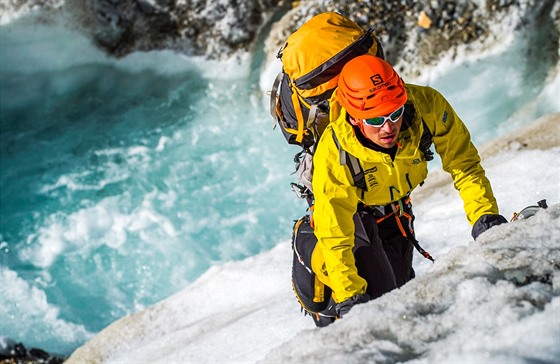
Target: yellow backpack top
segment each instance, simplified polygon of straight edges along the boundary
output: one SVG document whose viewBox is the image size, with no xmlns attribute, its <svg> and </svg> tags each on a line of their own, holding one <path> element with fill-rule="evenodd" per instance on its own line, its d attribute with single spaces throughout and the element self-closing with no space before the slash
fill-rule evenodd
<svg viewBox="0 0 560 364">
<path fill-rule="evenodd" d="M 313 148 L 327 124 L 329 108 L 328 101 L 338 83 L 338 77 L 343 67 L 351 58 L 368 53 L 383 58 L 383 50 L 372 28 L 366 31 L 353 21 L 335 12 L 326 12 L 313 17 L 288 37 L 285 43 L 276 56 L 282 60 L 283 69 L 275 80 L 271 94 L 271 114 L 280 127 L 288 143 L 300 145 L 306 150 Z"/>
</svg>

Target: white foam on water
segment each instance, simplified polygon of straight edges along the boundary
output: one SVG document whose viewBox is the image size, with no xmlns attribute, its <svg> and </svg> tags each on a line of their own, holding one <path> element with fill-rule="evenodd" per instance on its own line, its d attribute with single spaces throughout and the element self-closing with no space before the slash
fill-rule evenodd
<svg viewBox="0 0 560 364">
<path fill-rule="evenodd" d="M 31 347 L 35 345 L 40 347 L 48 342 L 56 341 L 67 347 L 71 347 L 92 338 L 94 334 L 87 330 L 84 326 L 75 324 L 68 320 L 61 317 L 60 307 L 50 303 L 49 299 L 43 290 L 21 278 L 15 271 L 2 267 L 0 271 L 1 282 L 0 291 L 1 300 L 0 309 L 0 316 L 2 320 L 2 333 L 18 333 L 17 339 L 26 338 L 26 346 Z M 34 324 L 25 324 L 30 322 Z"/>
</svg>

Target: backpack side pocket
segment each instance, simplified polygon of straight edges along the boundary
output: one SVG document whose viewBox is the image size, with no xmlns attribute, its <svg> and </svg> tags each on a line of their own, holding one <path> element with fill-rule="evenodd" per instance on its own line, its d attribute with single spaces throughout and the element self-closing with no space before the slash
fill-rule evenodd
<svg viewBox="0 0 560 364">
<path fill-rule="evenodd" d="M 316 313 L 326 309 L 332 293 L 331 289 L 320 281 L 312 269 L 311 261 L 317 242 L 313 229 L 310 225 L 310 220 L 308 215 L 299 219 L 294 226 L 294 233 L 292 239 L 293 256 L 292 275 L 292 286 L 297 299 L 304 310 L 310 313 Z"/>
</svg>

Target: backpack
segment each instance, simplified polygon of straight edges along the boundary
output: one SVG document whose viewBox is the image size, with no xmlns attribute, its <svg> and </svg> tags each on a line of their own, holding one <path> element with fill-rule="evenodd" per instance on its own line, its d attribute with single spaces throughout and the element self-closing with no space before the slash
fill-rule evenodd
<svg viewBox="0 0 560 364">
<path fill-rule="evenodd" d="M 383 58 L 383 51 L 377 38 L 373 33 L 373 27 L 366 32 L 356 23 L 335 12 L 326 12 L 313 17 L 288 37 L 284 45 L 277 54 L 277 58 L 281 59 L 283 68 L 276 79 L 271 98 L 271 114 L 280 126 L 288 143 L 302 146 L 304 149 L 312 147 L 318 140 L 329 121 L 329 108 L 328 101 L 337 85 L 340 72 L 345 64 L 354 57 L 368 53 Z"/>
<path fill-rule="evenodd" d="M 277 54 L 277 58 L 281 59 L 283 68 L 274 82 L 271 94 L 271 115 L 280 127 L 285 138 L 289 144 L 299 145 L 303 149 L 294 158 L 300 184 L 292 183 L 291 187 L 300 198 L 305 198 L 311 206 L 313 199 L 311 186 L 312 168 L 312 156 L 321 135 L 329 122 L 329 100 L 337 85 L 339 75 L 344 65 L 354 57 L 365 54 L 371 54 L 384 59 L 383 50 L 372 28 L 366 31 L 353 21 L 335 12 L 326 12 L 313 17 L 288 37 L 284 45 Z"/>
</svg>

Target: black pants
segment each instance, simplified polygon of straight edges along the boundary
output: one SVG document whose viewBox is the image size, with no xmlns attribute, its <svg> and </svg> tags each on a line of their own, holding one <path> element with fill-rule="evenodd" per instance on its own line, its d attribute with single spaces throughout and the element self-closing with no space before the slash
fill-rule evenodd
<svg viewBox="0 0 560 364">
<path fill-rule="evenodd" d="M 403 285 L 416 276 L 412 267 L 413 253 L 413 245 L 403 234 L 396 219 L 399 218 L 406 234 L 411 234 L 414 217 L 410 203 L 403 206 L 405 211 L 412 219 L 403 216 L 391 215 L 386 217 L 378 223 L 377 220 L 382 216 L 375 216 L 372 210 L 362 210 L 357 212 L 354 217 L 355 229 L 355 245 L 353 250 L 358 273 L 367 283 L 366 293 L 373 299 L 377 298 L 386 293 Z M 325 316 L 313 317 L 317 327 L 326 326 L 334 321 L 336 303 L 331 299 L 328 308 L 322 312 Z"/>
<path fill-rule="evenodd" d="M 373 299 L 402 285 L 416 276 L 412 267 L 413 251 L 413 245 L 402 233 L 397 222 L 397 215 L 389 216 L 378 224 L 375 217 L 369 212 L 358 212 L 354 219 L 358 236 L 360 222 L 369 241 L 365 241 L 357 236 L 354 251 L 356 265 L 359 275 L 368 282 L 366 293 Z M 401 215 L 400 219 L 406 233 L 410 234 L 408 226 L 413 222 Z"/>
</svg>

